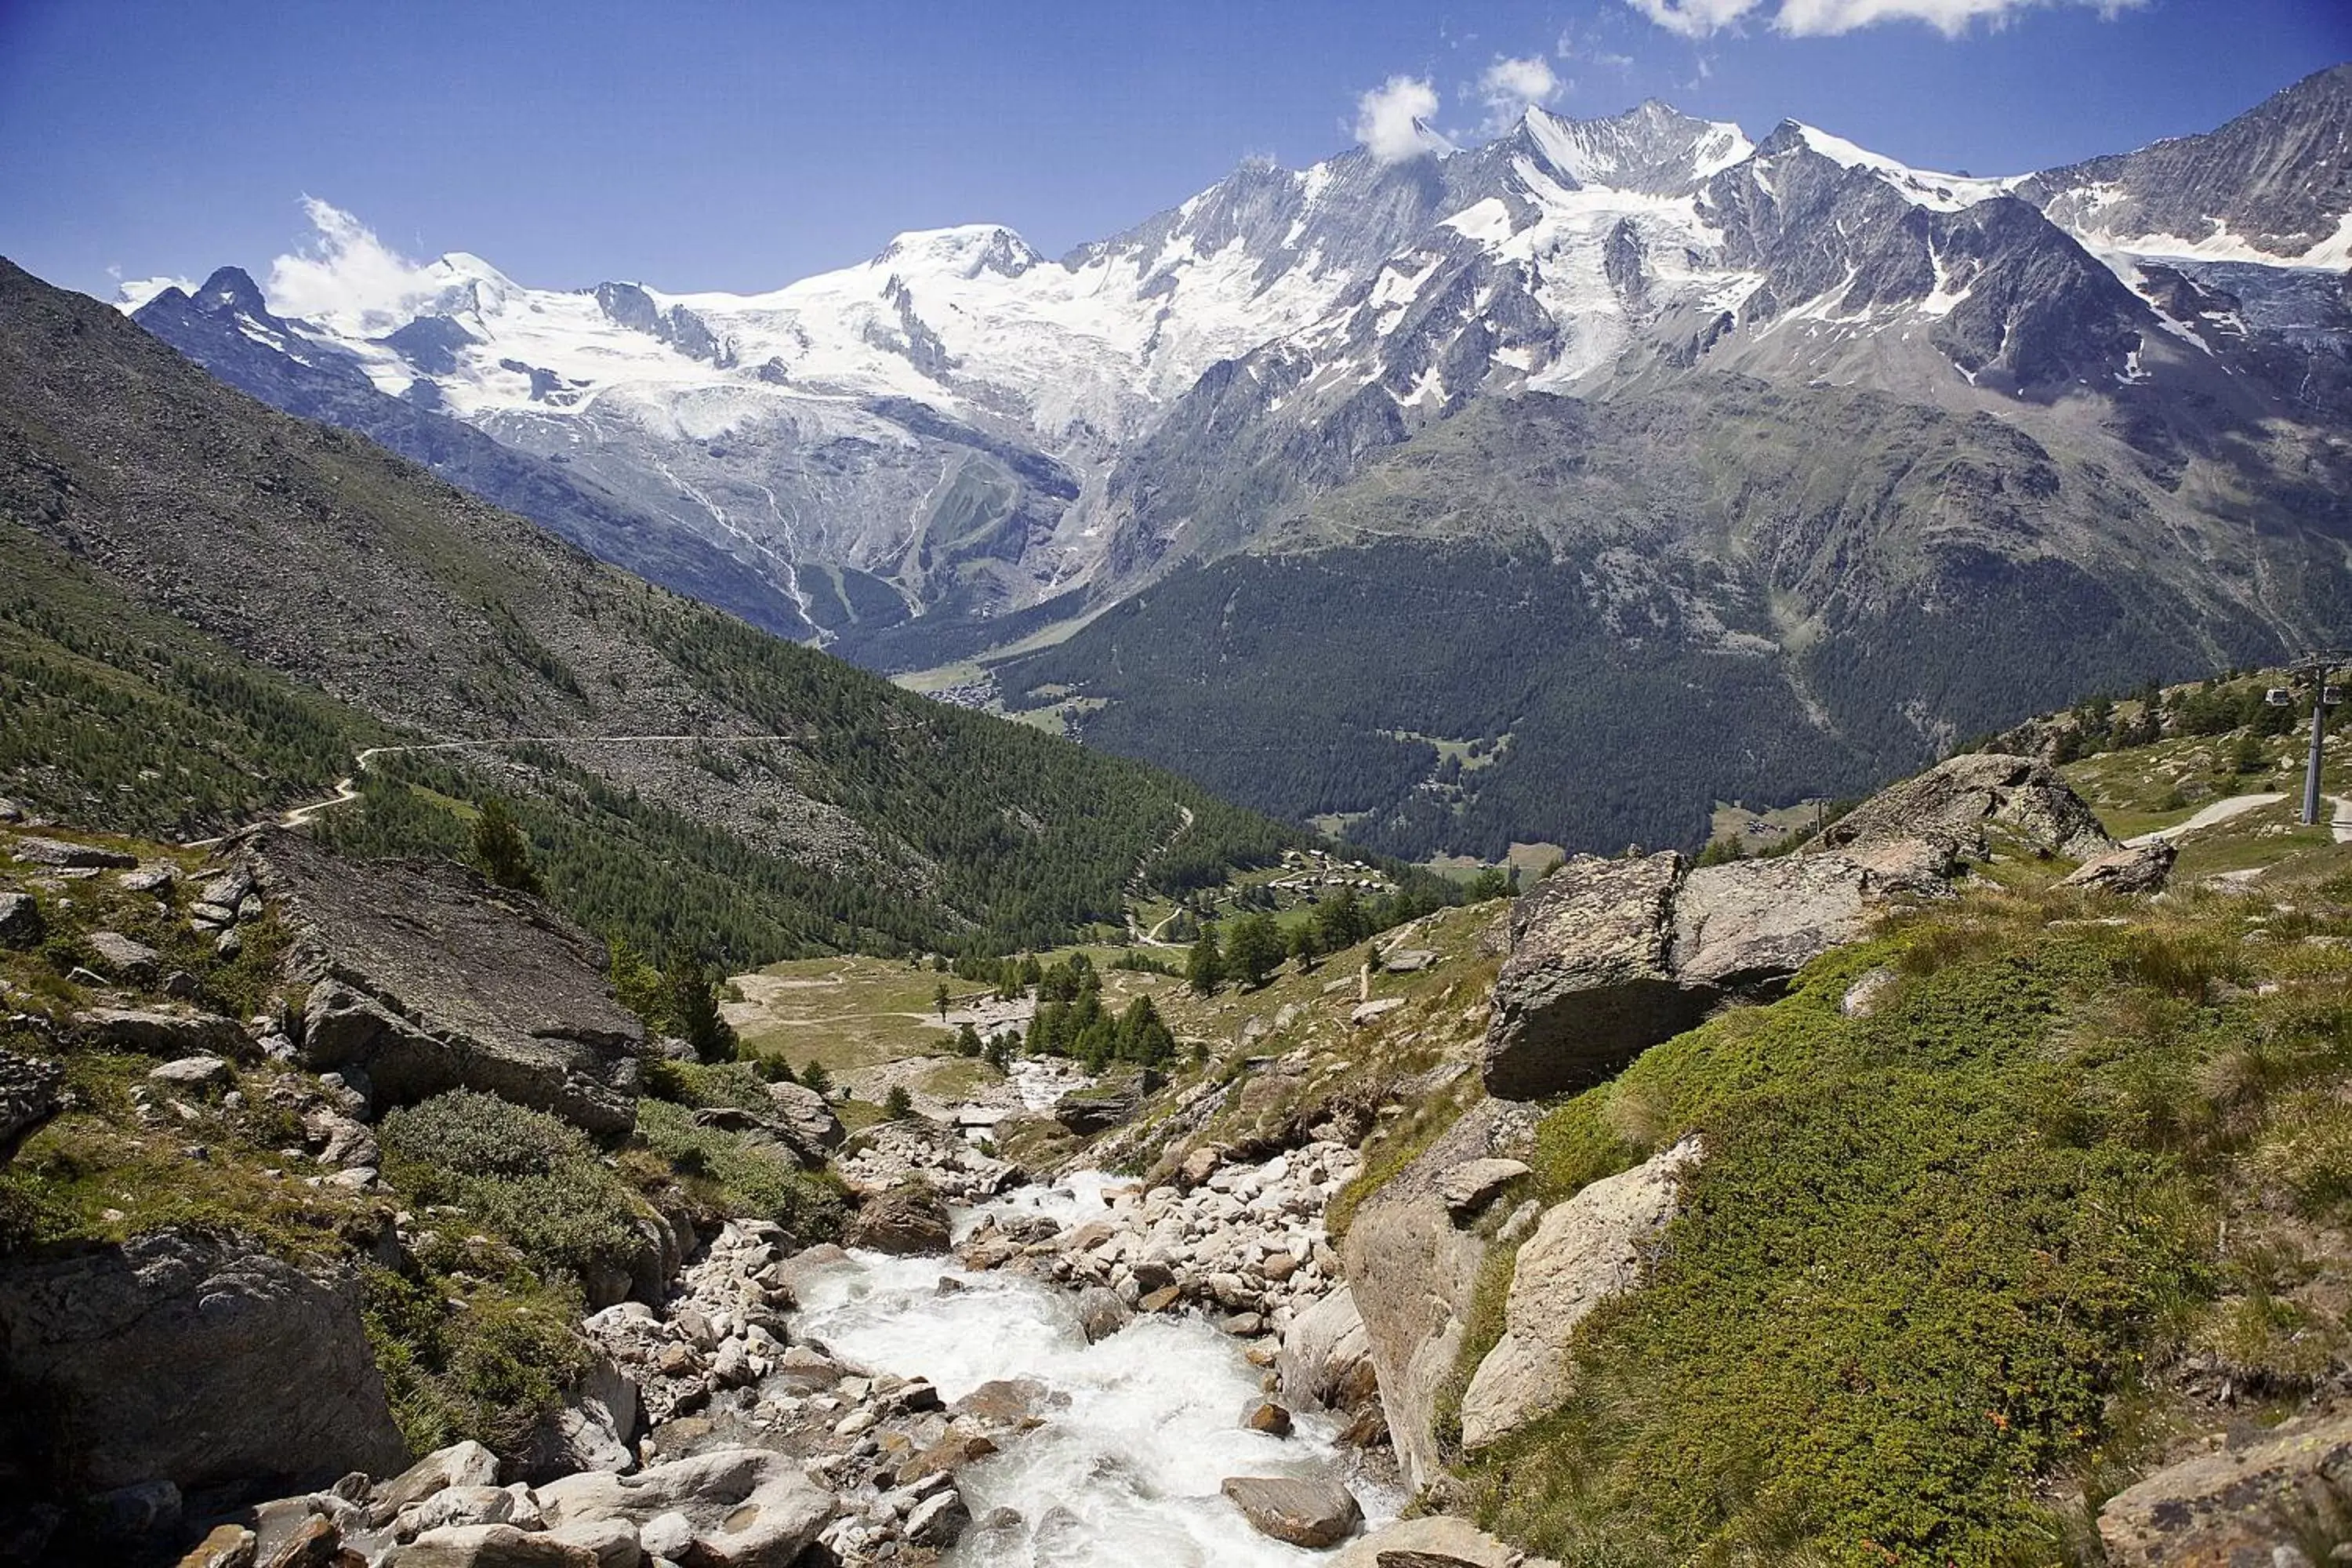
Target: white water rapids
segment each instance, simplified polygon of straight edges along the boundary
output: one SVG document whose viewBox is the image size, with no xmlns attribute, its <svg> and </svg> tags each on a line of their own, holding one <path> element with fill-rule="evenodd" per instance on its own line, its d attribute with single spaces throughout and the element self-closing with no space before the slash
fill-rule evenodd
<svg viewBox="0 0 2352 1568">
<path fill-rule="evenodd" d="M 1003 1451 L 963 1468 L 958 1478 L 975 1525 L 943 1562 L 962 1568 L 1284 1568 L 1329 1559 L 1256 1534 L 1218 1489 L 1229 1475 L 1334 1474 L 1348 1481 L 1375 1524 L 1394 1517 L 1400 1499 L 1350 1468 L 1327 1416 L 1301 1410 L 1293 1436 L 1278 1439 L 1240 1426 L 1244 1402 L 1260 1392 L 1260 1371 L 1246 1362 L 1240 1343 L 1195 1315 L 1140 1318 L 1095 1345 L 1086 1342 L 1066 1292 L 1021 1275 L 966 1272 L 950 1259 L 893 1258 L 863 1252 L 803 1281 L 797 1330 L 850 1361 L 898 1375 L 929 1377 L 950 1403 L 991 1380 L 1033 1378 L 1068 1402 L 1041 1409 L 1045 1426 L 1006 1440 Z M 1028 1188 L 994 1205 L 1081 1222 L 1108 1214 L 1099 1194 L 1108 1179 L 1089 1174 L 1049 1194 Z M 991 1528 L 992 1512 L 1017 1510 L 1020 1524 Z M 941 1276 L 952 1275 L 964 1288 L 940 1293 Z"/>
</svg>

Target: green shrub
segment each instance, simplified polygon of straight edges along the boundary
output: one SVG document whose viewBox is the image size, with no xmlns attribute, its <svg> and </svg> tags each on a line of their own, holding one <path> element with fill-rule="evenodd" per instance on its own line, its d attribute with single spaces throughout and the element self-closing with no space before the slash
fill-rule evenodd
<svg viewBox="0 0 2352 1568">
<path fill-rule="evenodd" d="M 583 1277 L 599 1268 L 628 1266 L 648 1245 L 638 1226 L 642 1211 L 625 1183 L 603 1164 L 585 1135 L 551 1115 L 510 1104 L 494 1096 L 459 1089 L 395 1110 L 384 1118 L 378 1131 L 390 1181 L 424 1202 L 455 1204 L 539 1261 Z"/>
<path fill-rule="evenodd" d="M 843 1194 L 837 1182 L 824 1173 L 803 1172 L 788 1150 L 772 1142 L 697 1125 L 689 1110 L 663 1100 L 641 1100 L 636 1134 L 644 1147 L 660 1159 L 702 1205 L 722 1215 L 762 1217 L 784 1225 L 804 1245 L 837 1235 L 844 1216 Z"/>
</svg>

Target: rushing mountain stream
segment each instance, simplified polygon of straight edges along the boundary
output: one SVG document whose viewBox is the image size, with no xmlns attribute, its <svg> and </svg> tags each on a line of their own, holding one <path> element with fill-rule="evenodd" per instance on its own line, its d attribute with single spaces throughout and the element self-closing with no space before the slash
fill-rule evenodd
<svg viewBox="0 0 2352 1568">
<path fill-rule="evenodd" d="M 1329 1559 L 1257 1534 L 1218 1489 L 1234 1475 L 1341 1475 L 1376 1523 L 1394 1516 L 1400 1500 L 1387 1483 L 1367 1475 L 1336 1446 L 1329 1418 L 1302 1410 L 1287 1439 L 1243 1428 L 1239 1416 L 1262 1378 L 1237 1342 L 1195 1314 L 1145 1317 L 1089 1345 L 1068 1292 L 1016 1273 L 971 1273 L 946 1258 L 896 1258 L 858 1251 L 804 1282 L 796 1331 L 848 1361 L 901 1375 L 928 1377 L 950 1402 L 992 1381 L 1027 1379 L 1045 1384 L 1044 1424 L 959 1475 L 975 1525 L 944 1562 L 971 1567 L 1241 1568 Z M 961 1217 L 966 1229 L 991 1211 L 1045 1212 L 1069 1224 L 1104 1215 L 1104 1177 L 1087 1173 L 1047 1192 L 1031 1187 Z"/>
</svg>

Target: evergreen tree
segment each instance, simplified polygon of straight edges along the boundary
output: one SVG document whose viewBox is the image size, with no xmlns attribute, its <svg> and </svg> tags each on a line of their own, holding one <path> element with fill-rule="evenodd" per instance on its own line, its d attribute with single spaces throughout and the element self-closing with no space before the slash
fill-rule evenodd
<svg viewBox="0 0 2352 1568">
<path fill-rule="evenodd" d="M 1224 963 L 1215 926 L 1204 922 L 1189 952 L 1186 972 L 1187 982 L 1192 991 L 1202 996 L 1213 994 L 1224 979 Z"/>
<path fill-rule="evenodd" d="M 1286 946 L 1273 916 L 1255 912 L 1236 922 L 1227 944 L 1225 958 L 1227 968 L 1252 989 L 1262 986 L 1285 956 Z"/>
<path fill-rule="evenodd" d="M 669 1019 L 679 1034 L 693 1048 L 698 1060 L 709 1063 L 736 1060 L 740 1045 L 734 1029 L 723 1019 L 711 973 L 698 957 L 681 950 L 674 952 L 664 976 Z"/>
<path fill-rule="evenodd" d="M 915 1113 L 910 1092 L 904 1084 L 894 1084 L 888 1090 L 882 1108 L 887 1120 L 902 1121 L 909 1119 Z"/>
<path fill-rule="evenodd" d="M 543 889 L 532 858 L 530 847 L 503 798 L 492 796 L 484 801 L 472 830 L 473 857 L 479 868 L 497 886 L 538 896 Z"/>
<path fill-rule="evenodd" d="M 971 1022 L 967 1020 L 960 1026 L 956 1041 L 958 1054 L 966 1058 L 978 1058 L 984 1048 L 982 1040 Z"/>
<path fill-rule="evenodd" d="M 832 1098 L 833 1085 L 829 1072 L 821 1061 L 812 1058 L 802 1069 L 800 1080 L 803 1086 L 828 1099 Z"/>
<path fill-rule="evenodd" d="M 933 1000 L 943 1023 L 953 995 L 946 982 L 941 982 L 936 986 Z"/>
</svg>

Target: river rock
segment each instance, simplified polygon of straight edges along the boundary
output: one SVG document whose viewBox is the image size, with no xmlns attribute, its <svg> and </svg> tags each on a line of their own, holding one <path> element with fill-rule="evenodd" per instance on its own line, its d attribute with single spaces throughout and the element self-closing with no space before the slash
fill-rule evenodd
<svg viewBox="0 0 2352 1568">
<path fill-rule="evenodd" d="M 1996 850 L 1996 838 L 2008 840 L 2037 855 L 2088 861 L 2116 848 L 2094 813 L 2048 763 L 2002 753 L 1974 753 L 1953 758 L 1917 776 L 1884 791 L 1823 830 L 1818 841 L 1822 850 L 1854 850 L 1909 839 L 1931 842 L 1955 860 L 1983 860 Z"/>
<path fill-rule="evenodd" d="M 1513 906 L 1511 952 L 1496 977 L 1482 1067 L 1488 1092 L 1499 1098 L 1527 1100 L 1598 1079 L 1650 1046 L 1697 1023 L 1712 1001 L 1677 985 L 1671 968 L 1674 893 L 1685 866 L 1681 855 L 1670 851 L 1625 861 L 1582 855 L 1569 861 Z"/>
<path fill-rule="evenodd" d="M 1460 1410 L 1464 1447 L 1474 1451 L 1490 1445 L 1559 1406 L 1568 1395 L 1568 1347 L 1574 1327 L 1606 1300 L 1637 1285 L 1647 1269 L 1650 1245 L 1678 1208 L 1681 1179 L 1704 1156 L 1701 1143 L 1692 1136 L 1630 1171 L 1595 1182 L 1549 1210 L 1517 1254 L 1506 1309 L 1506 1332 L 1480 1363 L 1463 1398 Z"/>
<path fill-rule="evenodd" d="M 63 1068 L 53 1062 L 0 1050 L 0 1166 L 7 1163 L 30 1136 L 57 1114 L 62 1104 L 60 1096 L 65 1076 Z"/>
<path fill-rule="evenodd" d="M 850 1218 L 844 1238 L 847 1245 L 899 1256 L 922 1255 L 947 1251 L 951 1232 L 946 1205 L 940 1194 L 926 1185 L 908 1184 L 866 1198 Z"/>
<path fill-rule="evenodd" d="M 2087 861 L 2055 886 L 2115 896 L 2149 895 L 2163 890 L 2178 856 L 2178 847 L 2169 839 L 2125 847 Z"/>
<path fill-rule="evenodd" d="M 256 1537 L 253 1531 L 239 1524 L 226 1523 L 215 1527 L 195 1546 L 179 1560 L 177 1568 L 252 1568 L 255 1559 Z"/>
<path fill-rule="evenodd" d="M 2300 1518 L 2326 1518 L 2352 1487 L 2352 1415 L 2292 1419 L 2243 1443 L 2181 1460 L 2115 1494 L 2099 1511 L 2097 1530 L 2113 1568 L 2223 1568 L 2303 1561 L 2294 1523 Z"/>
<path fill-rule="evenodd" d="M 722 1449 L 651 1467 L 631 1477 L 594 1472 L 563 1478 L 536 1489 L 541 1510 L 551 1526 L 589 1521 L 622 1520 L 641 1526 L 664 1512 L 682 1512 L 696 1529 L 691 1560 L 718 1568 L 786 1568 L 816 1537 L 835 1510 L 835 1499 L 808 1480 L 797 1463 L 782 1454 L 764 1449 Z"/>
<path fill-rule="evenodd" d="M 51 1442 L 95 1488 L 167 1479 L 184 1488 L 279 1475 L 391 1471 L 408 1460 L 359 1315 L 357 1281 L 346 1276 L 315 1279 L 242 1240 L 165 1231 L 62 1257 L 21 1260 L 0 1277 L 0 1332 L 15 1377 L 48 1391 L 64 1415 Z"/>
<path fill-rule="evenodd" d="M 1128 1305 L 1110 1289 L 1096 1286 L 1080 1292 L 1075 1306 L 1081 1330 L 1089 1343 L 1097 1342 L 1117 1332 L 1127 1325 L 1133 1314 Z"/>
<path fill-rule="evenodd" d="M 596 1550 L 549 1533 L 527 1531 L 507 1523 L 446 1525 L 421 1533 L 409 1544 L 394 1552 L 388 1568 L 600 1568 L 602 1559 Z"/>
<path fill-rule="evenodd" d="M 1285 1477 L 1235 1477 L 1223 1479 L 1221 1489 L 1258 1532 L 1297 1546 L 1314 1549 L 1329 1548 L 1353 1532 L 1363 1522 L 1360 1506 L 1351 1492 L 1336 1479 Z"/>
<path fill-rule="evenodd" d="M 610 1355 L 599 1350 L 591 1354 L 587 1368 L 566 1392 L 563 1402 L 543 1418 L 526 1445 L 516 1469 L 523 1479 L 534 1481 L 582 1471 L 622 1472 L 634 1468 L 637 1460 L 628 1445 L 639 1421 L 639 1388 Z"/>
<path fill-rule="evenodd" d="M 1239 1422 L 1243 1428 L 1278 1437 L 1286 1437 L 1291 1435 L 1294 1424 L 1291 1412 L 1283 1405 L 1274 1400 L 1260 1396 L 1249 1399 L 1243 1406 Z"/>
<path fill-rule="evenodd" d="M 435 1450 L 376 1489 L 371 1498 L 370 1517 L 372 1523 L 380 1528 L 409 1508 L 450 1487 L 483 1487 L 496 1484 L 499 1466 L 497 1456 L 478 1441 L 465 1440 Z"/>
<path fill-rule="evenodd" d="M 1331 1562 L 1331 1568 L 1537 1568 L 1536 1563 L 1465 1521 L 1444 1515 L 1434 1515 L 1392 1522 L 1353 1542 Z"/>
<path fill-rule="evenodd" d="M 294 940 L 285 965 L 289 978 L 308 986 L 299 1046 L 301 1064 L 316 1071 L 362 1069 L 373 1083 L 375 1112 L 453 1089 L 469 1088 L 559 1115 L 595 1135 L 622 1135 L 633 1128 L 646 1029 L 610 994 L 604 946 L 534 900 L 495 887 L 473 870 L 446 862 L 358 860 L 333 856 L 299 834 L 272 830 L 253 837 L 248 849 L 254 879 L 280 900 Z"/>
<path fill-rule="evenodd" d="M 906 1538 L 915 1545 L 941 1550 L 953 1545 L 971 1524 L 971 1515 L 960 1492 L 950 1487 L 919 1503 L 908 1516 L 903 1528 Z"/>
<path fill-rule="evenodd" d="M 91 931 L 85 940 L 105 973 L 123 984 L 142 985 L 152 984 L 160 974 L 161 955 L 156 950 L 114 931 Z"/>
<path fill-rule="evenodd" d="M 1131 1083 L 1066 1094 L 1057 1100 L 1051 1110 L 1055 1120 L 1073 1133 L 1082 1136 L 1091 1136 L 1133 1119 L 1142 1098 L 1137 1088 Z"/>
<path fill-rule="evenodd" d="M 110 849 L 40 837 L 22 836 L 14 840 L 14 858 L 20 863 L 62 868 L 133 868 L 139 864 L 135 856 Z"/>
<path fill-rule="evenodd" d="M 30 947 L 41 940 L 43 922 L 37 903 L 30 893 L 0 889 L 0 947 L 17 948 Z"/>
</svg>

